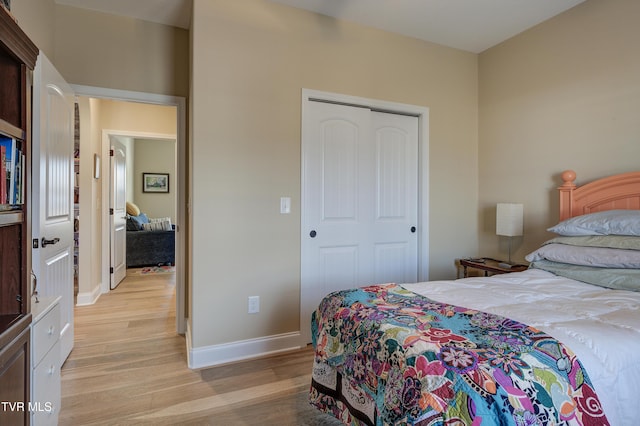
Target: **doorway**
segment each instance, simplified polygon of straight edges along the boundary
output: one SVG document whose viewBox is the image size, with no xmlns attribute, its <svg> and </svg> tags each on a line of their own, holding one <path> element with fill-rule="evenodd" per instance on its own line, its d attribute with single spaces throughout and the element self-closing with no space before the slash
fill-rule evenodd
<svg viewBox="0 0 640 426">
<path fill-rule="evenodd" d="M 300 330 L 304 345 L 310 341 L 310 322 L 311 314 L 323 296 L 331 291 L 380 282 L 411 282 L 428 279 L 428 108 L 315 91 L 303 90 L 302 112 L 301 295 Z"/>
<path fill-rule="evenodd" d="M 176 135 L 141 132 L 103 130 L 103 137 L 108 138 L 110 149 L 109 155 L 111 175 L 109 209 L 110 214 L 111 242 L 110 262 L 111 290 L 115 289 L 120 281 L 127 275 L 127 268 L 165 265 L 170 263 L 175 266 L 175 232 L 170 230 L 176 219 L 177 200 L 175 188 L 170 187 L 176 177 Z M 161 219 L 168 223 L 162 226 L 163 232 L 130 232 L 127 205 L 133 209 L 138 208 L 152 221 Z M 166 177 L 167 187 L 159 191 L 145 191 L 142 178 L 149 172 L 160 173 Z M 129 103 L 117 102 L 115 109 L 130 112 Z M 158 109 L 154 106 L 139 106 L 135 108 L 142 108 L 151 115 Z M 158 118 L 163 116 L 160 112 Z"/>
<path fill-rule="evenodd" d="M 176 320 L 176 332 L 183 335 L 186 331 L 185 280 L 186 200 L 186 103 L 184 98 L 138 92 L 134 92 L 84 86 L 73 86 L 77 96 L 98 100 L 115 101 L 175 107 L 176 135 L 158 134 L 151 134 L 134 130 L 126 132 L 110 129 L 102 129 L 101 139 L 96 144 L 97 155 L 103 159 L 102 176 L 96 190 L 96 199 L 93 207 L 100 212 L 96 218 L 97 226 L 96 237 L 100 242 L 100 258 L 95 261 L 97 265 L 93 268 L 98 276 L 96 280 L 100 283 L 97 293 L 108 293 L 110 289 L 110 217 L 108 207 L 108 202 L 110 195 L 110 171 L 108 165 L 110 146 L 110 135 L 127 133 L 129 136 L 164 139 L 172 137 L 176 140 L 176 177 L 171 183 L 171 188 L 176 194 L 177 201 L 175 227 Z"/>
</svg>

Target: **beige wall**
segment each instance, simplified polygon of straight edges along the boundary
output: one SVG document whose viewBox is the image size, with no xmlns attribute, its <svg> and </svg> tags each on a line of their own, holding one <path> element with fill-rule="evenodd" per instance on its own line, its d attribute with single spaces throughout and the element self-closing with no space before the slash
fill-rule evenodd
<svg viewBox="0 0 640 426">
<path fill-rule="evenodd" d="M 521 202 L 525 204 L 525 237 L 515 239 L 516 257 L 520 259 L 553 235 L 544 230 L 558 221 L 558 197 L 555 188 L 561 184 L 560 173 L 567 169 L 576 170 L 578 184 L 615 173 L 638 170 L 640 163 L 640 30 L 640 2 L 625 0 L 589 0 L 565 13 L 499 45 L 481 54 L 479 60 L 480 109 L 479 146 L 479 220 L 480 254 L 506 257 L 506 241 L 498 248 L 498 238 L 495 234 L 495 202 Z"/>
<path fill-rule="evenodd" d="M 99 126 L 100 106 L 99 101 L 84 98 L 79 100 L 80 128 L 80 171 L 79 205 L 80 209 L 79 228 L 79 292 L 78 303 L 83 304 L 90 303 L 100 293 L 102 254 L 102 224 L 101 220 L 102 196 L 101 184 L 103 173 L 99 179 L 93 179 L 93 166 L 94 154 L 101 154 L 101 130 Z"/>
<path fill-rule="evenodd" d="M 189 85 L 189 34 L 187 30 L 144 21 L 55 4 L 53 0 L 20 0 L 12 2 L 12 12 L 25 32 L 47 56 L 66 80 L 71 84 L 187 97 Z"/>
<path fill-rule="evenodd" d="M 11 3 L 11 12 L 17 19 L 20 26 L 27 35 L 50 60 L 55 64 L 54 58 L 55 48 L 55 20 L 51 18 L 55 15 L 55 5 L 54 0 L 18 0 Z"/>
<path fill-rule="evenodd" d="M 306 88 L 430 107 L 430 265 L 432 279 L 455 276 L 454 258 L 476 252 L 477 158 L 477 55 L 351 24 L 261 0 L 231 1 L 195 0 L 193 17 L 192 112 L 192 268 L 193 306 L 191 324 L 194 348 L 299 331 L 300 263 L 300 150 L 301 88 Z M 247 315 L 247 296 L 261 296 L 261 312 L 257 315 Z M 279 215 L 279 197 L 292 196 L 292 215 Z"/>
<path fill-rule="evenodd" d="M 134 155 L 134 167 L 133 174 L 126 179 L 133 181 L 134 201 L 142 211 L 152 218 L 170 217 L 174 225 L 176 221 L 176 140 L 141 139 L 137 138 L 133 141 Z M 142 173 L 169 173 L 169 193 L 145 193 L 142 189 Z"/>
<path fill-rule="evenodd" d="M 55 46 L 55 65 L 61 73 L 69 82 L 74 84 L 179 96 L 186 96 L 188 92 L 188 31 L 159 24 L 58 5 L 56 9 Z"/>
<path fill-rule="evenodd" d="M 102 128 L 111 130 L 134 133 L 143 132 L 166 135 L 176 135 L 177 131 L 176 107 L 110 100 L 101 100 L 101 116 Z"/>
</svg>

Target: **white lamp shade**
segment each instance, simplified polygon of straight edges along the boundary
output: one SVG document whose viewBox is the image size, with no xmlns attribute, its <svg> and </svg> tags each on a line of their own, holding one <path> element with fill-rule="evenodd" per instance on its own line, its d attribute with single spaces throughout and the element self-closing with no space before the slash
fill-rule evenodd
<svg viewBox="0 0 640 426">
<path fill-rule="evenodd" d="M 497 203 L 496 224 L 496 234 L 504 236 L 519 236 L 523 235 L 523 204 L 513 203 Z"/>
</svg>

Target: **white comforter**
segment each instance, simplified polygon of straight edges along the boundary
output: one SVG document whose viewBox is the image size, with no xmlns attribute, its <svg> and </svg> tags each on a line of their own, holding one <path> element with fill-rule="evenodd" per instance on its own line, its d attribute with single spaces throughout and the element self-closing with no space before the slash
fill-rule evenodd
<svg viewBox="0 0 640 426">
<path fill-rule="evenodd" d="M 437 301 L 501 315 L 535 327 L 558 339 L 573 350 L 587 371 L 611 425 L 622 426 L 636 424 L 640 421 L 640 326 L 640 292 L 607 289 L 556 276 L 546 271 L 531 269 L 523 272 L 487 277 L 468 278 L 452 281 L 435 281 L 402 285 L 408 290 Z"/>
</svg>

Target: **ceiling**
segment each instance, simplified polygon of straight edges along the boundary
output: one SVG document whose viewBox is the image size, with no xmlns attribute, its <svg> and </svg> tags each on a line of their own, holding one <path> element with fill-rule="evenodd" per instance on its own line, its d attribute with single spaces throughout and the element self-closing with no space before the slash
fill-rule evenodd
<svg viewBox="0 0 640 426">
<path fill-rule="evenodd" d="M 268 0 L 273 2 L 313 11 L 318 13 L 471 52 L 479 53 L 586 0 Z M 56 3 L 124 16 L 185 28 L 190 26 L 192 0 L 56 0 Z"/>
</svg>

